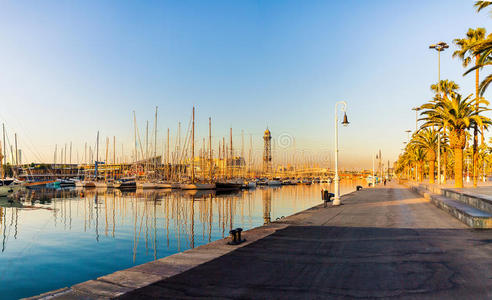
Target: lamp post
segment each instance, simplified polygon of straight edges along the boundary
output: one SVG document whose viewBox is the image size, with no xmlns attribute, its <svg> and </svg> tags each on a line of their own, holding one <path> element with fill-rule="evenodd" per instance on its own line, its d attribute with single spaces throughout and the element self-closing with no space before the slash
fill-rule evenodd
<svg viewBox="0 0 492 300">
<path fill-rule="evenodd" d="M 409 135 L 411 132 L 411 130 L 407 130 L 405 131 L 407 134 L 407 141 L 409 141 L 410 140 Z"/>
<path fill-rule="evenodd" d="M 415 117 L 416 117 L 415 120 L 416 129 L 414 130 L 417 131 L 418 129 L 418 111 L 422 110 L 421 109 L 420 107 L 415 107 L 411 109 L 414 110 L 416 114 Z"/>
<path fill-rule="evenodd" d="M 343 122 L 342 120 L 342 125 L 347 126 L 349 123 L 347 118 L 346 111 L 347 103 L 344 101 L 340 101 L 335 104 L 335 179 L 334 177 L 335 185 L 335 194 L 333 204 L 335 206 L 337 206 L 341 204 L 340 197 L 339 185 L 340 179 L 338 172 L 338 105 L 342 105 L 341 109 L 344 113 Z"/>
<path fill-rule="evenodd" d="M 440 71 L 440 53 L 446 49 L 450 46 L 446 43 L 441 41 L 440 43 L 430 45 L 428 49 L 435 49 L 438 53 L 438 92 L 440 98 L 441 96 L 441 92 Z M 438 133 L 438 184 L 441 184 L 441 171 L 440 152 L 440 133 Z"/>
</svg>

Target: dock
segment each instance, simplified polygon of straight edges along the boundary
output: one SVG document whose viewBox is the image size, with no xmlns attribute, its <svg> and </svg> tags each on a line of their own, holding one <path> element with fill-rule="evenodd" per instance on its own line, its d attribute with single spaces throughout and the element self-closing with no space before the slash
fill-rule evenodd
<svg viewBox="0 0 492 300">
<path fill-rule="evenodd" d="M 107 298 L 134 299 L 190 299 L 194 298 L 275 299 L 388 298 L 417 299 L 484 299 L 492 297 L 492 242 L 492 231 L 473 229 L 444 210 L 438 208 L 429 199 L 402 185 L 393 182 L 385 186 L 365 189 L 342 196 L 342 206 L 318 206 L 243 233 L 246 242 L 235 246 L 227 245 L 225 239 L 135 267 L 62 289 L 37 296 L 31 299 L 84 299 Z"/>
</svg>

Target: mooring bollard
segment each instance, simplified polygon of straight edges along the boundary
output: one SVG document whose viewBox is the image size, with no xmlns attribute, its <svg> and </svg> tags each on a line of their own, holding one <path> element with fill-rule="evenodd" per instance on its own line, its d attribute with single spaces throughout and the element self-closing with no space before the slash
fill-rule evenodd
<svg viewBox="0 0 492 300">
<path fill-rule="evenodd" d="M 234 229 L 232 230 L 230 230 L 231 242 L 230 240 L 229 244 L 236 244 L 237 242 L 237 233 L 236 235 L 237 231 Z"/>
<path fill-rule="evenodd" d="M 323 190 L 321 191 L 322 199 L 324 202 L 324 207 L 326 207 L 328 202 L 331 202 L 331 198 L 334 197 L 334 194 L 329 192 L 328 190 Z"/>
<path fill-rule="evenodd" d="M 237 229 L 230 230 L 231 239 L 232 240 L 227 243 L 230 245 L 236 245 L 241 243 L 245 241 L 245 239 L 243 239 L 242 240 L 241 233 L 243 229 L 241 228 L 235 228 Z"/>
<path fill-rule="evenodd" d="M 356 187 L 357 192 L 358 191 L 362 189 L 363 187 L 359 185 L 357 186 Z"/>
</svg>

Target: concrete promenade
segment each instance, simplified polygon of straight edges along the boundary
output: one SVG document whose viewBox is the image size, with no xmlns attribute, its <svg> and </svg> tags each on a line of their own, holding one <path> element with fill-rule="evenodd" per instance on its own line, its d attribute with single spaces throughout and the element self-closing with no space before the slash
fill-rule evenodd
<svg viewBox="0 0 492 300">
<path fill-rule="evenodd" d="M 420 197 L 401 186 L 391 185 L 384 188 L 366 189 L 344 197 L 344 206 L 326 208 L 318 207 L 291 217 L 283 222 L 287 227 L 251 244 L 178 275 L 126 294 L 123 299 L 146 298 L 191 298 L 206 297 L 210 298 L 281 299 L 362 298 L 379 298 L 394 297 L 406 299 L 483 299 L 492 297 L 492 231 L 474 231 Z"/>
<path fill-rule="evenodd" d="M 481 299 L 492 298 L 492 231 L 470 229 L 462 223 L 403 186 L 392 183 L 387 186 L 363 190 L 344 196 L 342 206 L 324 208 L 320 206 L 307 210 L 255 231 L 244 233 L 249 243 L 240 247 L 224 245 L 224 240 L 214 242 L 217 254 L 204 263 L 189 262 L 188 267 L 171 276 L 157 277 L 138 288 L 130 288 L 123 282 L 112 284 L 123 287 L 118 294 L 107 293 L 107 297 L 118 296 L 123 299 L 184 299 L 203 298 L 226 299 L 295 299 L 390 298 L 413 299 Z M 58 299 L 82 299 L 102 297 L 103 293 L 91 294 L 90 284 L 84 289 L 73 288 L 58 295 Z M 213 251 L 212 244 L 190 250 L 198 258 L 201 251 Z M 169 273 L 165 265 L 160 265 L 161 274 Z M 155 267 L 152 274 L 159 276 L 159 268 Z"/>
</svg>

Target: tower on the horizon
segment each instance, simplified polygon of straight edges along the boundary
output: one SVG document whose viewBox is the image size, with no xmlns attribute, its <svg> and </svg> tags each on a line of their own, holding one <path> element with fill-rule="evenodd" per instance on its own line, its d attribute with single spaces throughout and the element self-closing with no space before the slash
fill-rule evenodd
<svg viewBox="0 0 492 300">
<path fill-rule="evenodd" d="M 271 134 L 268 128 L 265 130 L 263 138 L 264 140 L 264 148 L 263 165 L 263 169 L 264 173 L 270 173 L 272 168 L 271 164 L 272 160 L 271 143 L 271 138 L 272 140 Z"/>
</svg>

